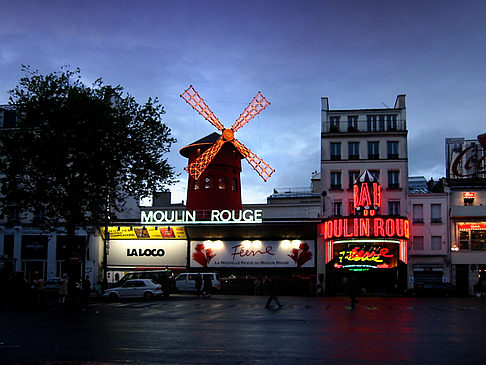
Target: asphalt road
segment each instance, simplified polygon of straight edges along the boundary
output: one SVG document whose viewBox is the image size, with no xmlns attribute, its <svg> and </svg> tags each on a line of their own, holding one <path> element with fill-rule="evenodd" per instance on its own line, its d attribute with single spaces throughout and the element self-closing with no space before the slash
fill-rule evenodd
<svg viewBox="0 0 486 365">
<path fill-rule="evenodd" d="M 214 296 L 208 299 L 200 299 L 187 295 L 175 295 L 166 300 L 147 301 L 99 302 L 91 303 L 84 312 L 81 306 L 68 313 L 49 307 L 38 313 L 28 310 L 12 309 L 0 311 L 0 364 L 73 364 L 99 363 L 122 364 L 320 364 L 486 364 L 486 298 L 361 298 L 356 311 L 349 310 L 347 297 L 280 297 L 283 307 L 279 310 L 264 309 L 266 297 L 236 296 Z"/>
</svg>

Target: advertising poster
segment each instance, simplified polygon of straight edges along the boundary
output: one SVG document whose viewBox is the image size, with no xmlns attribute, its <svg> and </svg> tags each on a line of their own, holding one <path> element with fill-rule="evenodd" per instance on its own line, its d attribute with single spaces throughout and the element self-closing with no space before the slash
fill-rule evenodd
<svg viewBox="0 0 486 365">
<path fill-rule="evenodd" d="M 107 262 L 109 266 L 149 266 L 153 267 L 166 266 L 186 266 L 187 248 L 187 241 L 183 240 L 110 240 L 107 258 Z"/>
<path fill-rule="evenodd" d="M 108 229 L 110 240 L 117 239 L 154 239 L 158 240 L 165 239 L 187 239 L 185 228 L 178 226 L 137 226 L 110 226 Z M 104 238 L 105 227 L 100 227 L 100 231 L 103 238 Z"/>
<path fill-rule="evenodd" d="M 214 268 L 221 267 L 262 268 L 291 268 L 304 267 L 308 268 L 315 267 L 315 241 L 311 240 L 296 240 L 292 241 L 195 241 L 191 242 L 190 258 L 190 266 L 195 268 L 202 267 Z"/>
</svg>

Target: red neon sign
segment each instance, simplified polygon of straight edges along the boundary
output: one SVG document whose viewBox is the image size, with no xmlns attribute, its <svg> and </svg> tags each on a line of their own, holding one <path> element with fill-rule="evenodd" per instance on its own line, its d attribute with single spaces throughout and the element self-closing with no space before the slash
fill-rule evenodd
<svg viewBox="0 0 486 365">
<path fill-rule="evenodd" d="M 466 223 L 462 224 L 458 224 L 458 229 L 461 230 L 486 230 L 486 223 Z"/>
<path fill-rule="evenodd" d="M 463 198 L 466 199 L 476 198 L 475 197 L 475 192 L 464 192 L 463 194 Z"/>
<path fill-rule="evenodd" d="M 354 218 L 334 218 L 320 224 L 320 231 L 326 240 L 336 238 L 357 238 L 370 237 L 391 238 L 395 237 L 404 238 L 410 238 L 410 224 L 408 220 L 403 218 L 364 217 L 356 217 Z"/>
</svg>

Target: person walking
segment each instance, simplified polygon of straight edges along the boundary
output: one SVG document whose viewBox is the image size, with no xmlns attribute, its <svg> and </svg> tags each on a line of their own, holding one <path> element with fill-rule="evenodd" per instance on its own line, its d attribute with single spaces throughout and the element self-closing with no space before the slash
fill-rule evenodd
<svg viewBox="0 0 486 365">
<path fill-rule="evenodd" d="M 199 273 L 198 273 L 195 278 L 195 285 L 197 297 L 199 298 L 201 294 L 202 284 L 203 283 L 201 274 Z"/>
<path fill-rule="evenodd" d="M 203 275 L 203 281 L 204 285 L 203 290 L 203 296 L 207 298 L 208 298 L 211 296 L 212 290 L 212 282 L 211 275 Z"/>
<path fill-rule="evenodd" d="M 269 280 L 268 284 L 269 296 L 265 306 L 266 309 L 272 309 L 271 304 L 274 299 L 277 305 L 278 305 L 278 309 L 282 308 L 283 306 L 279 301 L 277 297 L 279 286 L 278 278 L 275 276 L 270 279 Z"/>
<path fill-rule="evenodd" d="M 82 300 L 85 307 L 87 307 L 89 302 L 89 298 L 91 291 L 91 283 L 87 274 L 85 278 L 82 282 Z"/>
<path fill-rule="evenodd" d="M 357 282 L 355 277 L 351 275 L 348 279 L 348 277 L 343 277 L 342 282 L 344 289 L 348 296 L 350 300 L 350 307 L 351 311 L 356 309 L 356 304 L 360 302 L 356 298 Z"/>
<path fill-rule="evenodd" d="M 65 310 L 66 297 L 67 299 L 68 291 L 68 277 L 66 273 L 64 273 L 59 281 L 59 291 L 58 289 L 59 300 L 58 302 L 61 308 Z"/>
</svg>

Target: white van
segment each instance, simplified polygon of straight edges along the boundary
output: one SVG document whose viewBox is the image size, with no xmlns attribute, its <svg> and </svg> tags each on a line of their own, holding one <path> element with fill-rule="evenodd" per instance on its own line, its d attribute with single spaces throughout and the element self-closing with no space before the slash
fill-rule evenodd
<svg viewBox="0 0 486 365">
<path fill-rule="evenodd" d="M 195 279 L 198 273 L 182 273 L 176 277 L 175 281 L 178 291 L 185 292 L 196 292 Z M 202 281 L 201 290 L 203 290 L 204 284 L 204 277 L 209 276 L 211 277 L 212 286 L 213 290 L 220 290 L 220 283 L 219 279 L 218 274 L 214 273 L 200 273 L 202 277 Z"/>
</svg>

